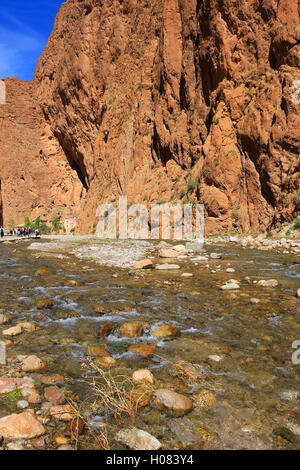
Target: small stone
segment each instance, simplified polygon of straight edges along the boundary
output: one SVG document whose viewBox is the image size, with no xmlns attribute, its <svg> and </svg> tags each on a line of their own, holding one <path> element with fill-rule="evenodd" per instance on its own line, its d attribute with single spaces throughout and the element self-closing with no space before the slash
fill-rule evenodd
<svg viewBox="0 0 300 470">
<path fill-rule="evenodd" d="M 142 336 L 144 331 L 144 323 L 143 323 L 139 321 L 131 321 L 133 322 L 128 322 L 123 324 L 120 328 L 120 337 L 136 338 Z"/>
<path fill-rule="evenodd" d="M 86 354 L 86 355 L 91 356 L 97 357 L 106 356 L 108 355 L 108 351 L 103 347 L 101 346 L 97 346 L 95 347 L 91 347 L 87 349 Z"/>
<path fill-rule="evenodd" d="M 70 421 L 76 417 L 77 413 L 75 409 L 70 405 L 66 404 L 68 405 L 62 405 L 52 406 L 49 410 L 51 416 L 60 421 Z"/>
<path fill-rule="evenodd" d="M 109 336 L 109 334 L 113 331 L 114 327 L 112 324 L 104 324 L 99 331 L 98 336 L 101 337 L 105 337 Z"/>
<path fill-rule="evenodd" d="M 1 312 L 0 317 L 0 325 L 8 323 L 12 320 L 13 317 L 11 315 L 3 314 Z"/>
<path fill-rule="evenodd" d="M 239 284 L 235 283 L 226 283 L 225 285 L 221 286 L 221 290 L 233 290 L 238 289 L 240 288 Z"/>
<path fill-rule="evenodd" d="M 28 407 L 29 405 L 29 403 L 25 400 L 19 400 L 17 403 L 17 407 L 21 409 L 24 409 Z"/>
<path fill-rule="evenodd" d="M 138 383 L 139 382 L 148 383 L 152 385 L 154 384 L 155 380 L 153 375 L 150 370 L 146 369 L 141 369 L 139 370 L 134 372 L 132 376 L 133 381 Z"/>
<path fill-rule="evenodd" d="M 208 408 L 212 407 L 216 405 L 217 401 L 213 393 L 207 390 L 202 390 L 193 396 L 194 400 L 194 405 L 199 408 Z"/>
<path fill-rule="evenodd" d="M 191 273 L 183 273 L 182 276 L 183 277 L 187 278 L 188 277 L 193 277 L 193 274 Z"/>
<path fill-rule="evenodd" d="M 172 249 L 161 249 L 159 253 L 159 257 L 164 258 L 177 258 L 179 253 L 176 251 Z"/>
<path fill-rule="evenodd" d="M 153 268 L 153 263 L 150 259 L 147 259 L 139 261 L 134 264 L 134 269 L 149 269 Z"/>
<path fill-rule="evenodd" d="M 117 360 L 111 356 L 110 355 L 106 355 L 98 358 L 94 360 L 95 365 L 96 365 L 99 367 L 111 367 L 116 365 L 117 364 Z"/>
<path fill-rule="evenodd" d="M 23 359 L 22 364 L 22 370 L 25 372 L 34 372 L 44 370 L 46 369 L 46 365 L 36 356 L 34 355 L 30 355 L 32 356 L 28 356 Z"/>
<path fill-rule="evenodd" d="M 18 324 L 17 325 L 21 327 L 21 329 L 26 331 L 27 332 L 32 332 L 36 330 L 37 330 L 37 326 L 33 323 L 24 321 L 25 322 L 18 322 Z"/>
<path fill-rule="evenodd" d="M 45 387 L 44 393 L 46 400 L 51 403 L 55 405 L 63 404 L 65 401 L 65 399 L 63 391 L 62 391 L 56 387 L 51 386 L 46 388 Z"/>
<path fill-rule="evenodd" d="M 34 392 L 30 394 L 27 399 L 28 403 L 33 404 L 38 404 L 42 402 L 41 397 L 38 392 Z"/>
<path fill-rule="evenodd" d="M 211 253 L 210 255 L 211 259 L 221 259 L 222 257 L 222 255 L 218 253 Z"/>
<path fill-rule="evenodd" d="M 39 276 L 48 276 L 52 274 L 50 270 L 46 269 L 40 269 L 36 271 L 36 275 Z"/>
<path fill-rule="evenodd" d="M 57 374 L 56 375 L 48 376 L 44 376 L 40 379 L 43 384 L 47 384 L 48 385 L 59 382 L 63 382 L 66 380 L 65 377 Z"/>
<path fill-rule="evenodd" d="M 35 303 L 37 309 L 49 309 L 53 307 L 53 301 L 49 299 L 44 299 L 36 301 L 36 305 Z"/>
<path fill-rule="evenodd" d="M 300 392 L 299 392 L 295 390 L 289 390 L 285 391 L 282 391 L 280 394 L 281 399 L 284 401 L 296 401 L 300 395 Z"/>
<path fill-rule="evenodd" d="M 158 270 L 175 270 L 180 269 L 180 266 L 176 264 L 170 264 L 166 263 L 164 264 L 159 264 L 155 266 L 157 267 L 154 267 Z"/>
<path fill-rule="evenodd" d="M 169 325 L 160 325 L 153 331 L 152 335 L 159 338 L 172 338 L 180 335 L 180 330 L 177 328 L 173 326 Z"/>
<path fill-rule="evenodd" d="M 16 336 L 20 334 L 21 334 L 22 330 L 20 326 L 18 325 L 3 331 L 3 335 L 6 336 Z"/>
<path fill-rule="evenodd" d="M 253 304 L 257 304 L 261 301 L 259 299 L 255 298 L 250 298 L 250 302 Z"/>
<path fill-rule="evenodd" d="M 69 444 L 69 440 L 66 437 L 60 436 L 56 437 L 55 436 L 55 441 L 56 445 L 60 446 L 63 445 L 67 445 Z"/>
<path fill-rule="evenodd" d="M 174 250 L 178 252 L 183 252 L 187 251 L 185 246 L 181 244 L 179 245 L 177 245 L 173 247 Z"/>
<path fill-rule="evenodd" d="M 32 440 L 32 444 L 33 448 L 37 449 L 38 450 L 44 450 L 46 449 L 46 445 L 44 437 L 42 437 Z"/>
<path fill-rule="evenodd" d="M 27 411 L 20 414 L 13 414 L 0 419 L 0 435 L 7 439 L 29 439 L 40 436 L 45 433 L 45 430 L 41 423 L 35 418 L 31 412 Z"/>
<path fill-rule="evenodd" d="M 30 386 L 32 390 L 33 384 L 30 378 L 16 378 L 0 377 L 0 394 L 6 394 L 18 389 L 21 390 L 24 388 L 30 388 Z"/>
<path fill-rule="evenodd" d="M 299 299 L 300 297 L 300 287 L 297 291 L 296 297 L 297 296 Z"/>
<path fill-rule="evenodd" d="M 234 273 L 235 271 L 235 269 L 231 268 L 227 268 L 226 271 L 226 273 Z"/>
<path fill-rule="evenodd" d="M 219 362 L 223 359 L 218 355 L 209 355 L 208 358 L 213 361 L 215 362 Z"/>
<path fill-rule="evenodd" d="M 20 451 L 24 450 L 24 447 L 22 445 L 12 442 L 11 442 L 6 445 L 7 450 L 12 451 Z"/>
<path fill-rule="evenodd" d="M 188 412 L 193 408 L 193 404 L 190 398 L 167 389 L 160 389 L 155 391 L 152 404 L 157 408 L 166 410 L 167 413 L 171 415 L 181 415 Z"/>
<path fill-rule="evenodd" d="M 131 449 L 136 450 L 157 450 L 161 448 L 160 442 L 153 436 L 147 432 L 136 428 L 129 428 L 119 431 L 115 438 L 117 441 L 121 442 L 126 445 Z"/>
<path fill-rule="evenodd" d="M 278 281 L 274 279 L 270 279 L 272 280 L 262 280 L 258 281 L 257 285 L 263 287 L 269 287 L 274 288 L 278 286 Z"/>
<path fill-rule="evenodd" d="M 139 354 L 148 357 L 152 356 L 154 353 L 154 348 L 148 345 L 142 344 L 133 344 L 135 345 L 131 345 L 128 350 L 129 351 L 135 354 Z"/>
</svg>

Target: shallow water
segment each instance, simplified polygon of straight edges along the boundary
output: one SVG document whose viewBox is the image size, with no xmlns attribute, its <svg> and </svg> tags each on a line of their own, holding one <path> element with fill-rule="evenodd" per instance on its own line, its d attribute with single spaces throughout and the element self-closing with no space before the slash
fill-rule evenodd
<svg viewBox="0 0 300 470">
<path fill-rule="evenodd" d="M 0 307 L 17 319 L 35 321 L 40 329 L 33 333 L 25 333 L 13 339 L 14 347 L 7 353 L 12 359 L 19 354 L 36 354 L 47 363 L 49 372 L 63 373 L 72 379 L 69 385 L 83 400 L 88 392 L 80 381 L 86 375 L 80 364 L 86 359 L 86 347 L 103 344 L 118 361 L 117 370 L 130 376 L 133 370 L 146 367 L 152 371 L 159 385 L 187 394 L 195 393 L 193 387 L 173 377 L 170 371 L 172 363 L 181 360 L 205 366 L 210 377 L 210 381 L 197 385 L 199 389 L 211 388 L 217 399 L 216 407 L 208 409 L 196 409 L 183 417 L 170 417 L 156 412 L 150 406 L 140 409 L 136 425 L 156 436 L 166 448 L 259 449 L 279 448 L 299 448 L 300 426 L 299 399 L 285 400 L 282 394 L 287 391 L 299 391 L 299 366 L 292 363 L 292 343 L 300 337 L 300 300 L 295 297 L 296 289 L 300 287 L 300 256 L 252 250 L 230 245 L 207 247 L 207 253 L 220 251 L 222 259 L 203 261 L 175 260 L 182 268 L 178 271 L 144 271 L 137 275 L 126 269 L 98 265 L 93 261 L 79 260 L 72 255 L 64 259 L 35 259 L 35 254 L 24 246 L 4 245 L 0 246 Z M 149 325 L 141 339 L 119 338 L 115 332 L 102 341 L 96 336 L 102 324 L 111 323 L 116 327 L 129 320 L 145 320 Z M 181 336 L 167 341 L 158 340 L 151 335 L 154 327 L 164 323 L 179 327 Z M 132 343 L 156 344 L 155 355 L 152 359 L 142 358 L 127 351 Z M 240 291 L 223 292 L 218 288 L 231 278 L 241 281 Z M 264 288 L 256 286 L 253 282 L 260 279 L 277 279 L 280 283 L 277 288 Z M 48 298 L 54 302 L 53 308 L 39 311 L 35 306 L 36 300 Z M 95 305 L 104 305 L 107 313 L 100 317 L 95 311 Z M 48 268 L 52 273 L 47 276 L 36 276 L 36 270 Z M 181 278 L 183 272 L 194 273 L 192 278 Z M 112 448 L 123 448 L 112 437 Z M 89 419 L 104 419 L 97 411 Z M 218 363 L 210 357 L 217 354 L 221 359 Z M 111 433 L 119 427 L 111 421 Z M 228 266 L 235 269 L 234 273 L 225 273 Z M 254 297 L 261 301 L 257 304 L 249 302 Z M 70 281 L 76 281 L 77 285 L 70 286 Z"/>
</svg>

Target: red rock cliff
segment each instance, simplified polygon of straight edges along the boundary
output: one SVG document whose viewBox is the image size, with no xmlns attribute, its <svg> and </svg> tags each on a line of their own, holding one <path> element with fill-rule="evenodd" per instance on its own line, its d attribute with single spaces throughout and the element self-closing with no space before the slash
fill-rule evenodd
<svg viewBox="0 0 300 470">
<path fill-rule="evenodd" d="M 43 165 L 47 167 L 47 181 L 41 180 L 39 186 L 43 192 L 51 192 L 51 198 L 45 195 L 43 205 L 44 213 L 55 206 L 68 208 L 77 219 L 77 232 L 94 231 L 97 205 L 101 202 L 115 202 L 119 194 L 126 194 L 131 202 L 184 201 L 205 203 L 208 232 L 239 230 L 259 230 L 296 216 L 299 210 L 300 162 L 300 31 L 298 0 L 105 0 L 68 0 L 61 8 L 47 46 L 38 63 L 32 86 L 37 123 L 33 130 L 37 151 L 23 152 L 30 176 L 32 165 L 42 166 L 38 174 L 44 174 Z M 4 211 L 17 206 L 7 202 L 8 192 L 4 190 L 2 196 Z M 0 135 L 2 161 L 8 158 Z M 7 179 L 1 171 L 2 186 Z"/>
</svg>

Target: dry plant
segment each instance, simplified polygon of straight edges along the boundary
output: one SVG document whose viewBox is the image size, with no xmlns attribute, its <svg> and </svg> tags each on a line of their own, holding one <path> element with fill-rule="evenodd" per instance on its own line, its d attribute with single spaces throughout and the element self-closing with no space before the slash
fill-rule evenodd
<svg viewBox="0 0 300 470">
<path fill-rule="evenodd" d="M 79 420 L 81 420 L 88 429 L 93 439 L 98 446 L 103 450 L 111 450 L 108 442 L 107 432 L 107 428 L 106 424 L 101 424 L 101 431 L 98 435 L 93 429 L 89 423 L 84 417 L 80 411 L 81 408 L 84 408 L 86 401 L 85 399 L 78 408 L 76 404 L 71 398 L 66 399 L 70 405 L 76 410 L 76 417 L 72 419 L 70 423 L 70 427 L 71 437 L 75 442 L 75 446 L 76 450 L 78 449 L 79 439 Z"/>
<path fill-rule="evenodd" d="M 123 415 L 128 415 L 130 418 L 133 425 L 135 422 L 138 409 L 146 405 L 153 390 L 150 384 L 137 385 L 130 377 L 123 375 L 113 375 L 110 370 L 105 371 L 99 367 L 92 361 L 88 360 L 83 366 L 90 371 L 97 372 L 88 382 L 93 391 L 92 396 L 96 399 L 98 408 L 101 405 L 105 410 L 107 416 L 110 411 L 119 425 L 123 422 Z"/>
<path fill-rule="evenodd" d="M 203 366 L 197 364 L 193 364 L 183 360 L 173 362 L 164 357 L 154 354 L 157 357 L 167 362 L 173 366 L 177 377 L 186 383 L 199 383 L 215 390 L 222 390 L 225 388 L 231 389 L 229 387 L 216 381 L 214 377 L 210 376 L 211 372 Z"/>
</svg>

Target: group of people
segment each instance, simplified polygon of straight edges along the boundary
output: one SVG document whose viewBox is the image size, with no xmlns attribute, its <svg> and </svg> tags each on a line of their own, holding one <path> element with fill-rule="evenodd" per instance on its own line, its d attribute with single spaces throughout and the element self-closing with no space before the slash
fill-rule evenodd
<svg viewBox="0 0 300 470">
<path fill-rule="evenodd" d="M 41 235 L 39 229 L 34 230 L 30 228 L 18 227 L 13 229 L 9 229 L 7 232 L 3 227 L 0 227 L 0 237 L 2 238 L 5 236 L 9 236 L 13 237 L 14 236 L 21 237 L 25 237 L 29 238 L 33 237 L 37 238 Z"/>
</svg>

